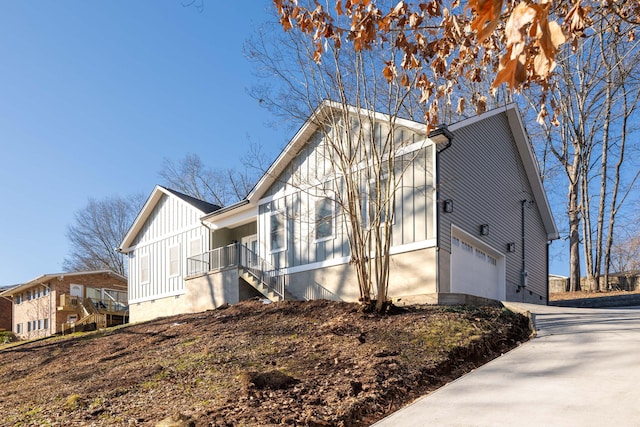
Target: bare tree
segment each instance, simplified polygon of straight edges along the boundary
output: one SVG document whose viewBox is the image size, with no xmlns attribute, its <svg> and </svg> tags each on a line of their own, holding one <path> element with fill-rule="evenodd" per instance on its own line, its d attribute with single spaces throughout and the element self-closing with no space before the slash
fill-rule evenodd
<svg viewBox="0 0 640 427">
<path fill-rule="evenodd" d="M 74 214 L 74 223 L 67 228 L 67 235 L 71 248 L 69 255 L 63 260 L 63 268 L 67 271 L 85 271 L 107 269 L 126 276 L 126 265 L 123 256 L 114 250 L 119 246 L 143 204 L 144 198 L 140 195 L 125 197 L 112 197 L 101 200 L 91 199 L 85 207 Z"/>
<path fill-rule="evenodd" d="M 329 106 L 311 117 L 322 136 L 320 149 L 324 158 L 324 169 L 312 172 L 310 178 L 296 177 L 294 184 L 299 190 L 321 195 L 335 202 L 339 208 L 339 217 L 348 240 L 352 267 L 358 282 L 361 302 L 380 311 L 387 308 L 391 243 L 395 211 L 395 196 L 401 185 L 403 173 L 415 158 L 431 148 L 426 143 L 415 151 L 402 152 L 407 146 L 426 139 L 426 127 L 416 135 L 401 129 L 398 123 L 404 118 L 421 120 L 426 113 L 420 101 L 420 93 L 403 84 L 400 77 L 389 80 L 384 76 L 385 64 L 381 50 L 355 51 L 328 44 L 323 61 L 317 62 L 314 57 L 314 46 L 302 32 L 294 30 L 282 33 L 267 27 L 245 46 L 246 55 L 257 64 L 259 77 L 269 84 L 253 87 L 253 96 L 280 118 L 294 125 L 302 123 L 323 102 Z M 438 90 L 447 91 L 452 89 L 442 80 Z M 450 111 L 454 115 L 455 105 Z"/>
<path fill-rule="evenodd" d="M 558 165 L 563 172 L 566 188 L 571 290 L 577 290 L 583 268 L 587 275 L 589 289 L 596 290 L 599 282 L 606 286 L 609 267 L 608 253 L 615 234 L 616 218 L 635 183 L 635 178 L 630 179 L 623 172 L 632 164 L 625 154 L 629 149 L 629 137 L 635 130 L 628 119 L 634 114 L 640 92 L 638 69 L 640 62 L 640 50 L 637 42 L 629 39 L 630 26 L 621 24 L 613 16 L 602 14 L 592 26 L 594 34 L 585 40 L 574 50 L 566 46 L 558 56 L 557 83 L 558 90 L 548 94 L 557 114 L 549 121 L 542 121 L 544 149 L 538 151 L 545 163 L 545 170 L 555 170 Z M 534 94 L 529 99 L 538 116 L 545 115 L 544 106 L 537 103 L 539 96 Z M 624 25 L 627 30 L 611 28 L 617 25 Z M 585 265 L 581 265 L 581 245 Z M 606 277 L 603 282 L 598 279 L 602 273 Z"/>
<path fill-rule="evenodd" d="M 164 181 L 165 185 L 190 196 L 222 206 L 238 201 L 245 197 L 254 185 L 259 173 L 263 170 L 265 163 L 265 155 L 259 146 L 252 145 L 250 150 L 243 159 L 244 170 L 240 171 L 236 169 L 230 168 L 215 170 L 205 165 L 197 154 L 188 154 L 177 162 L 165 158 L 159 174 Z"/>
<path fill-rule="evenodd" d="M 640 270 L 640 233 L 636 232 L 635 234 L 620 236 L 612 245 L 610 253 L 611 259 L 611 267 L 615 272 L 622 273 Z"/>
</svg>

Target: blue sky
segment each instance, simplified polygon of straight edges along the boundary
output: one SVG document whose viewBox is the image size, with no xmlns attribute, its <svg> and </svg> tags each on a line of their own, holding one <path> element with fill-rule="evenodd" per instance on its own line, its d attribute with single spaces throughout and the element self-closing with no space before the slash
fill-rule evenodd
<svg viewBox="0 0 640 427">
<path fill-rule="evenodd" d="M 179 160 L 189 153 L 196 153 L 212 168 L 235 166 L 253 141 L 273 155 L 281 149 L 292 134 L 291 129 L 266 126 L 274 118 L 246 93 L 253 83 L 252 66 L 243 56 L 242 44 L 266 18 L 272 1 L 248 2 L 206 1 L 204 11 L 184 6 L 180 0 L 114 0 L 104 1 L 58 0 L 45 2 L 1 2 L 0 7 L 0 195 L 0 286 L 21 283 L 46 273 L 62 272 L 62 262 L 69 250 L 65 234 L 75 212 L 84 207 L 89 199 L 140 193 L 147 195 L 160 180 L 158 174 L 164 158 Z M 566 256 L 553 258 L 551 271 L 566 274 Z"/>
<path fill-rule="evenodd" d="M 276 152 L 286 143 L 292 131 L 266 126 L 273 117 L 246 94 L 252 83 L 251 64 L 243 57 L 242 44 L 267 17 L 266 10 L 272 2 L 206 2 L 203 12 L 184 6 L 180 0 L 118 0 L 100 1 L 58 0 L 47 2 L 2 2 L 0 9 L 0 198 L 0 285 L 21 283 L 46 273 L 59 272 L 68 248 L 65 232 L 75 212 L 85 206 L 89 199 L 138 193 L 148 194 L 160 180 L 158 174 L 163 158 L 178 160 L 188 153 L 198 153 L 205 163 L 213 168 L 230 166 L 248 150 L 251 142 L 263 145 L 267 151 Z"/>
</svg>

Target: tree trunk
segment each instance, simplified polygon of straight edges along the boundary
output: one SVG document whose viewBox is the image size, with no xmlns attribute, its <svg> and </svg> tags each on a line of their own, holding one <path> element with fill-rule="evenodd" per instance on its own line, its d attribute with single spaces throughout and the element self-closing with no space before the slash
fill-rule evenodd
<svg viewBox="0 0 640 427">
<path fill-rule="evenodd" d="M 577 178 L 574 181 L 570 182 L 568 196 L 569 202 L 568 207 L 569 229 L 570 261 L 570 292 L 580 291 L 580 269 L 580 236 L 579 232 L 580 220 L 580 210 L 578 204 L 578 196 L 579 186 Z"/>
</svg>

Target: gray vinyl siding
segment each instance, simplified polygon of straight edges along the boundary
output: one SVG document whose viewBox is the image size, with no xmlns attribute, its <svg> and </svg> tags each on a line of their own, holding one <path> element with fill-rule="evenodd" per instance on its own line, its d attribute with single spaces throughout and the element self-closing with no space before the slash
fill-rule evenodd
<svg viewBox="0 0 640 427">
<path fill-rule="evenodd" d="M 522 294 L 515 296 L 515 290 L 520 282 L 522 248 L 521 241 L 521 200 L 533 200 L 533 196 L 505 114 L 501 113 L 454 131 L 454 138 L 451 147 L 439 155 L 440 185 L 438 198 L 439 220 L 439 245 L 442 251 L 451 252 L 451 224 L 457 226 L 505 255 L 507 295 L 508 299 L 522 298 Z M 547 260 L 546 253 L 547 238 L 540 214 L 540 207 L 527 204 L 525 211 L 526 237 L 526 269 L 528 273 L 528 283 L 525 300 L 547 296 L 546 283 Z M 453 199 L 453 213 L 442 213 L 442 200 Z M 481 224 L 489 224 L 489 236 L 480 236 L 479 228 Z M 515 243 L 516 252 L 508 253 L 506 247 L 509 242 Z"/>
<path fill-rule="evenodd" d="M 285 170 L 265 193 L 264 197 L 259 206 L 258 233 L 261 247 L 261 253 L 266 254 L 265 258 L 277 268 L 294 267 L 348 257 L 350 253 L 344 218 L 337 202 L 335 206 L 334 232 L 331 239 L 315 241 L 314 206 L 316 198 L 325 196 L 324 185 L 340 190 L 341 182 L 329 179 L 333 174 L 320 134 L 316 133 L 289 164 Z M 397 246 L 435 239 L 433 159 L 434 153 L 432 145 L 404 155 L 397 163 L 396 173 L 398 181 L 395 193 L 395 220 L 393 226 L 393 246 Z M 286 212 L 286 250 L 275 252 L 270 251 L 270 218 L 273 212 Z M 396 134 L 412 143 L 422 136 L 404 131 Z M 323 185 L 313 187 L 309 184 L 324 179 Z M 362 183 L 363 187 L 368 183 Z"/>
<path fill-rule="evenodd" d="M 209 246 L 209 236 L 207 230 L 200 222 L 200 217 L 203 213 L 191 206 L 176 198 L 164 195 L 156 206 L 134 241 L 133 249 L 129 254 L 129 301 L 145 300 L 184 293 L 184 275 L 186 274 L 188 253 L 191 240 L 195 238 L 202 238 L 202 247 L 205 251 Z M 176 245 L 179 245 L 180 275 L 169 276 L 169 250 Z M 145 284 L 140 283 L 141 262 L 146 254 L 149 260 L 149 283 Z"/>
</svg>

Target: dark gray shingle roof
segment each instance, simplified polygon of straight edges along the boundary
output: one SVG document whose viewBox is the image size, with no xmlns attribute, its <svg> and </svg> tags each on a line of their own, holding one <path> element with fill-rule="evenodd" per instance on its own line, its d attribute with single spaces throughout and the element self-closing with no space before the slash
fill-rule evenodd
<svg viewBox="0 0 640 427">
<path fill-rule="evenodd" d="M 164 187 L 163 188 L 201 211 L 208 214 L 221 209 L 221 206 L 216 205 L 196 198 L 172 189 Z"/>
</svg>

